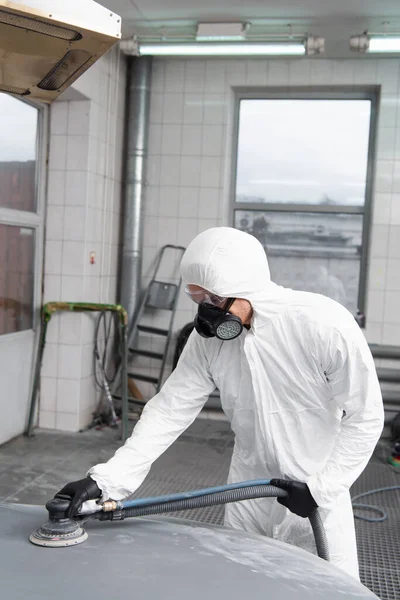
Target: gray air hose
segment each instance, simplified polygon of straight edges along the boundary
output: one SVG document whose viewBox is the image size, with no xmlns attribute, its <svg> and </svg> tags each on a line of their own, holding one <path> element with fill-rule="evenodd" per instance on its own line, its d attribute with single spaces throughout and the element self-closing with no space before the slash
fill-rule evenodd
<svg viewBox="0 0 400 600">
<path fill-rule="evenodd" d="M 166 499 L 161 502 L 156 503 L 156 498 L 152 499 L 154 502 L 131 507 L 123 507 L 125 502 L 117 503 L 122 508 L 108 512 L 97 512 L 90 517 L 100 520 L 120 520 L 132 517 L 138 517 L 206 507 L 265 497 L 284 497 L 288 495 L 286 491 L 271 485 L 251 485 L 251 486 L 205 494 L 194 497 L 188 497 L 175 500 L 168 500 L 168 496 L 162 497 Z M 317 508 L 309 515 L 309 520 L 314 534 L 317 552 L 318 556 L 324 560 L 329 561 L 329 551 L 326 536 L 320 515 Z M 130 500 L 132 501 L 125 501 L 133 504 L 140 501 Z"/>
</svg>

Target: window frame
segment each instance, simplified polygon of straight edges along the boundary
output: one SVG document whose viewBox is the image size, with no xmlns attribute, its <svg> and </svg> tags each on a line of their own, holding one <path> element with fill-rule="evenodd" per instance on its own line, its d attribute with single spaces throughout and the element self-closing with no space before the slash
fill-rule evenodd
<svg viewBox="0 0 400 600">
<path fill-rule="evenodd" d="M 43 292 L 44 232 L 44 223 L 47 186 L 47 172 L 49 145 L 49 123 L 50 113 L 48 105 L 8 94 L 12 97 L 37 109 L 36 167 L 35 184 L 36 208 L 35 212 L 0 207 L 0 220 L 1 224 L 30 228 L 34 230 L 35 239 L 34 244 L 34 269 L 33 274 L 34 278 L 33 301 L 32 330 L 37 332 L 40 327 L 41 305 Z M 25 334 L 29 329 L 1 335 L 1 338 L 11 339 Z"/>
<path fill-rule="evenodd" d="M 335 87 L 303 88 L 299 87 L 287 88 L 259 88 L 250 90 L 246 88 L 234 88 L 233 135 L 230 192 L 230 205 L 231 223 L 234 228 L 236 210 L 248 210 L 264 212 L 300 212 L 354 214 L 361 214 L 363 218 L 362 239 L 362 246 L 360 258 L 360 271 L 357 302 L 359 310 L 365 314 L 370 241 L 372 221 L 372 204 L 377 131 L 377 110 L 379 98 L 379 86 L 358 87 L 354 86 L 349 89 L 342 87 Z M 307 100 L 367 100 L 371 102 L 367 159 L 365 202 L 363 206 L 351 205 L 328 205 L 272 203 L 250 203 L 236 202 L 236 189 L 238 154 L 240 104 L 242 100 L 256 100 L 288 100 L 292 99 Z"/>
</svg>

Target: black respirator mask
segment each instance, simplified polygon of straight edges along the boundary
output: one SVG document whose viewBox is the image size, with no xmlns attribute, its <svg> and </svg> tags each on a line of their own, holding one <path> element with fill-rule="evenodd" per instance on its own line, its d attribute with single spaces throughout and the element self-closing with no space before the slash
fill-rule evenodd
<svg viewBox="0 0 400 600">
<path fill-rule="evenodd" d="M 194 320 L 195 329 L 202 337 L 207 338 L 216 337 L 223 341 L 232 340 L 238 337 L 243 332 L 243 325 L 241 319 L 228 311 L 235 299 L 229 299 L 226 306 L 222 308 L 217 307 L 211 304 L 204 302 L 199 305 L 197 314 Z"/>
</svg>

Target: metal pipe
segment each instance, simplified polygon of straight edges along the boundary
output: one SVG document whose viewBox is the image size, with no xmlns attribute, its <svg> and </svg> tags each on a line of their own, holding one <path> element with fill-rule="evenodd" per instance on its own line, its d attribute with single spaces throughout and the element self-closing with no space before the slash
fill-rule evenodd
<svg viewBox="0 0 400 600">
<path fill-rule="evenodd" d="M 149 120 L 152 56 L 138 58 L 128 57 L 128 71 L 127 126 L 127 135 L 125 173 L 124 210 L 123 242 L 121 284 L 121 304 L 127 309 L 129 326 L 133 319 L 138 303 L 141 279 L 143 219 L 143 202 L 147 153 Z"/>
<path fill-rule="evenodd" d="M 396 369 L 384 368 L 377 368 L 376 370 L 379 381 L 392 382 L 400 383 L 400 370 Z"/>
<path fill-rule="evenodd" d="M 400 359 L 400 346 L 387 345 L 373 344 L 369 344 L 370 349 L 374 358 Z"/>
</svg>

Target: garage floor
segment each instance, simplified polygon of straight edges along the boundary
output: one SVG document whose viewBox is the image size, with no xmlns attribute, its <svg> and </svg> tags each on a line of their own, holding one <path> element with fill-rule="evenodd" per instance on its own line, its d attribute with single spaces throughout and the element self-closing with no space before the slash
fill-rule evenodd
<svg viewBox="0 0 400 600">
<path fill-rule="evenodd" d="M 100 431 L 92 430 L 77 434 L 42 431 L 38 430 L 33 438 L 20 437 L 0 448 L 0 502 L 12 502 L 32 504 L 45 504 L 66 482 L 81 478 L 92 465 L 107 460 L 121 444 L 116 430 L 106 428 Z M 223 421 L 198 419 L 154 465 L 149 476 L 135 495 L 145 496 L 175 492 L 223 483 L 226 479 L 233 443 L 233 437 L 228 424 Z M 388 520 L 382 523 L 371 524 L 356 519 L 356 525 L 362 582 L 383 600 L 400 600 L 400 490 L 373 495 L 365 500 L 386 509 Z M 389 445 L 382 441 L 367 468 L 351 491 L 353 495 L 368 490 L 400 484 L 400 471 L 396 471 L 384 462 L 390 450 Z M 223 521 L 223 507 L 214 507 L 179 513 L 183 517 L 218 524 Z"/>
</svg>

